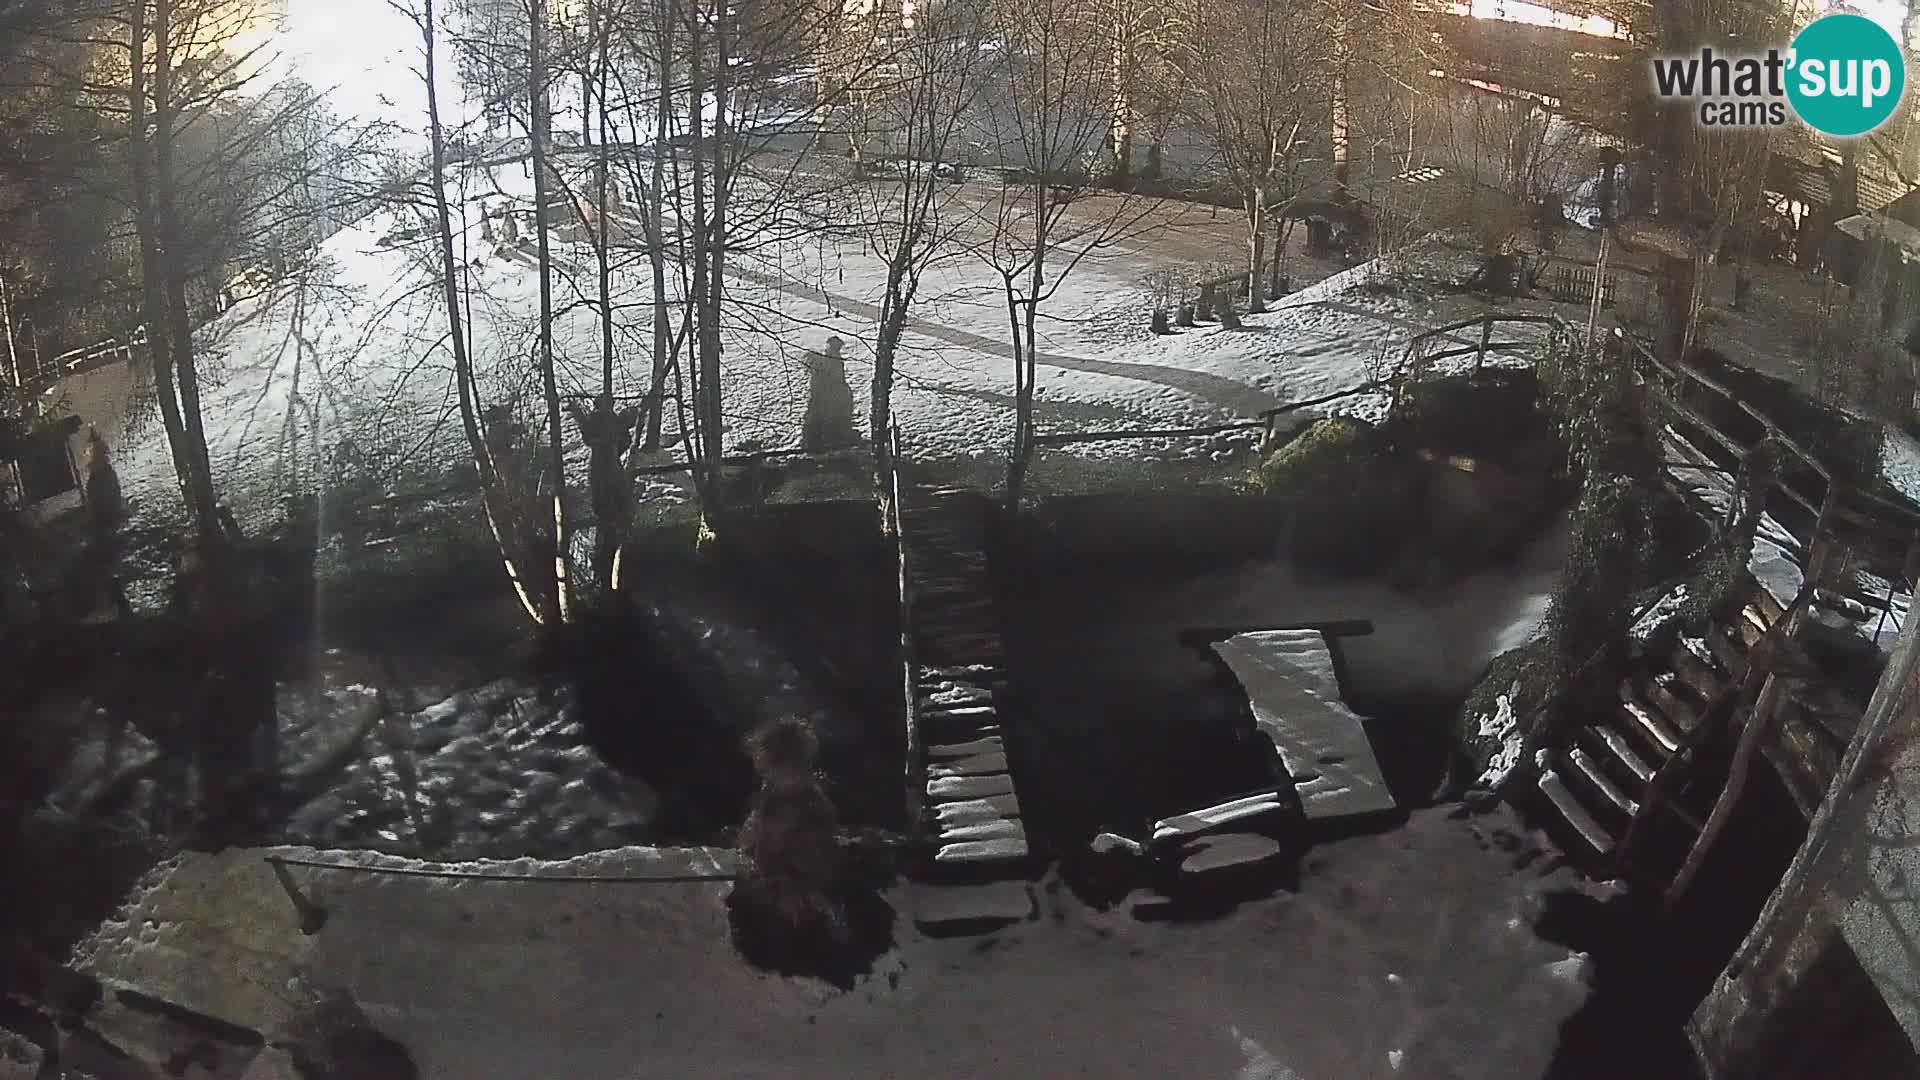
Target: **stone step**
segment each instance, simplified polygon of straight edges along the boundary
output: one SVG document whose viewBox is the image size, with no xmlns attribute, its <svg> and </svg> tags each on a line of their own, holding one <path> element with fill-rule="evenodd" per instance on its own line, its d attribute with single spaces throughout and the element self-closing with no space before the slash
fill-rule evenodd
<svg viewBox="0 0 1920 1080">
<path fill-rule="evenodd" d="M 1548 768 L 1542 772 L 1537 782 L 1537 787 L 1557 812 L 1596 853 L 1605 855 L 1612 851 L 1614 843 L 1611 835 L 1577 798 L 1554 769 Z"/>
<path fill-rule="evenodd" d="M 1024 881 L 997 881 L 980 884 L 960 885 L 918 885 L 910 890 L 913 919 L 923 929 L 961 928 L 962 931 L 989 932 L 997 928 L 1037 917 L 1038 905 L 1031 888 Z"/>
</svg>

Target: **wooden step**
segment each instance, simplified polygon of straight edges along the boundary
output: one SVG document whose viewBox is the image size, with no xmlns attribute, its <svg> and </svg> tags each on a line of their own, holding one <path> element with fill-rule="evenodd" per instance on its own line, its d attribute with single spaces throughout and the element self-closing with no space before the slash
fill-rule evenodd
<svg viewBox="0 0 1920 1080">
<path fill-rule="evenodd" d="M 1005 747 L 1002 739 L 997 735 L 963 742 L 941 745 L 929 745 L 926 752 L 930 759 L 965 758 L 981 754 L 1004 753 Z"/>
<path fill-rule="evenodd" d="M 1624 736 L 1610 728 L 1602 727 L 1592 729 L 1602 741 L 1613 759 L 1623 766 L 1643 784 L 1650 783 L 1655 773 L 1655 769 L 1636 753 L 1628 743 Z"/>
<path fill-rule="evenodd" d="M 936 863 L 973 863 L 1024 860 L 1028 855 L 1030 850 L 1023 832 L 1019 837 L 963 841 L 941 845 L 936 851 L 935 858 Z"/>
<path fill-rule="evenodd" d="M 1717 698 L 1728 684 L 1727 676 L 1712 665 L 1710 650 L 1706 656 L 1701 656 L 1685 644 L 1684 639 L 1669 659 L 1669 664 L 1676 677 L 1698 701 L 1709 702 Z M 1703 643 L 1701 649 L 1707 651 Z"/>
<path fill-rule="evenodd" d="M 1541 773 L 1536 785 L 1555 809 L 1594 851 L 1603 855 L 1611 852 L 1614 845 L 1613 838 L 1580 802 L 1554 769 L 1548 768 Z"/>
<path fill-rule="evenodd" d="M 1005 773 L 1009 770 L 1005 753 L 985 753 L 971 756 L 946 759 L 930 763 L 927 771 L 930 778 L 953 776 L 972 776 Z"/>
<path fill-rule="evenodd" d="M 1764 632 L 1772 628 L 1778 618 L 1768 615 L 1757 602 L 1751 602 L 1741 609 L 1740 616 L 1742 620 Z"/>
<path fill-rule="evenodd" d="M 1583 748 L 1575 747 L 1568 756 L 1572 771 L 1591 788 L 1596 791 L 1619 812 L 1630 818 L 1637 813 L 1639 806 L 1637 801 L 1629 797 L 1606 774 L 1600 763 Z"/>
<path fill-rule="evenodd" d="M 970 799 L 964 799 L 934 804 L 931 809 L 934 821 L 941 824 L 985 821 L 1021 817 L 1021 808 L 1016 796 L 1011 793 Z"/>
<path fill-rule="evenodd" d="M 1657 709 L 1676 729 L 1684 733 L 1690 733 L 1699 725 L 1701 708 L 1682 696 L 1685 686 L 1673 672 L 1666 672 L 1646 680 L 1637 688 L 1646 702 Z"/>
<path fill-rule="evenodd" d="M 1017 818 L 999 818 L 986 820 L 941 822 L 939 832 L 939 839 L 942 844 L 972 841 L 1018 840 L 1023 846 L 1026 842 L 1026 834 L 1023 823 Z"/>
<path fill-rule="evenodd" d="M 1764 586 L 1759 586 L 1753 590 L 1751 603 L 1761 611 L 1769 625 L 1785 616 L 1786 606 Z"/>
<path fill-rule="evenodd" d="M 929 797 L 936 802 L 984 798 L 999 795 L 1014 795 L 1013 779 L 1005 773 L 991 776 L 945 777 L 929 778 L 926 789 Z"/>
<path fill-rule="evenodd" d="M 1737 680 L 1744 677 L 1747 666 L 1746 654 L 1743 647 L 1735 644 L 1722 627 L 1715 626 L 1709 628 L 1706 638 L 1707 644 L 1714 658 L 1716 666 L 1732 679 Z"/>
<path fill-rule="evenodd" d="M 1624 721 L 1639 731 L 1649 746 L 1656 747 L 1664 757 L 1680 750 L 1681 740 L 1679 734 L 1653 709 L 1633 694 L 1630 683 L 1622 683 L 1621 688 L 1620 711 Z"/>
<path fill-rule="evenodd" d="M 990 707 L 993 700 L 992 692 L 982 688 L 955 685 L 950 687 L 920 694 L 920 703 L 922 710 L 928 712 L 949 712 Z"/>
</svg>

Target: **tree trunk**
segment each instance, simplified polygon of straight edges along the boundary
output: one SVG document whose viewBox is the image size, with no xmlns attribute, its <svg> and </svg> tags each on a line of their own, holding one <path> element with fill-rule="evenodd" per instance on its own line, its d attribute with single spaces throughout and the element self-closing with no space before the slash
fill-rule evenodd
<svg viewBox="0 0 1920 1080">
<path fill-rule="evenodd" d="M 171 99 L 171 0 L 155 0 L 153 27 L 135 27 L 142 43 L 135 48 L 136 59 L 142 54 L 147 35 L 154 40 L 152 159 L 146 159 L 144 124 L 136 144 L 136 183 L 140 186 L 147 237 L 143 243 L 144 295 L 150 348 L 155 356 L 156 387 L 183 496 L 197 535 L 215 541 L 223 534 L 213 495 L 193 369 L 190 325 L 182 334 L 184 280 L 178 269 L 178 236 L 171 167 L 175 115 Z M 136 78 L 136 113 L 145 110 L 145 88 Z"/>
<path fill-rule="evenodd" d="M 870 399 L 870 436 L 876 468 L 876 492 L 880 505 L 885 506 L 891 497 L 891 475 L 890 436 L 892 423 L 890 405 L 897 347 L 904 330 L 910 298 L 903 283 L 906 276 L 904 261 L 913 257 L 911 251 L 895 250 L 894 263 L 890 268 L 877 336 Z"/>
<path fill-rule="evenodd" d="M 651 204 L 645 211 L 653 292 L 653 333 L 652 376 L 646 404 L 646 432 L 644 446 L 649 451 L 660 447 L 664 400 L 671 345 L 671 325 L 666 286 L 665 232 L 663 222 L 667 145 L 671 133 L 672 115 L 670 91 L 674 50 L 674 13 L 672 5 L 662 0 L 658 39 L 658 60 L 654 140 L 649 197 Z"/>
<path fill-rule="evenodd" d="M 693 398 L 693 433 L 689 443 L 689 460 L 695 463 L 693 473 L 701 502 L 700 542 L 710 542 L 717 534 L 720 519 L 725 517 L 723 478 L 723 434 L 717 407 L 718 313 L 711 309 L 714 239 L 707 188 L 709 143 L 717 140 L 718 126 L 710 136 L 707 130 L 704 96 L 705 85 L 704 42 L 697 17 L 690 27 L 688 57 L 690 76 L 688 82 L 689 111 L 695 138 L 690 160 L 693 211 L 691 288 L 686 310 L 692 323 L 690 379 Z"/>
<path fill-rule="evenodd" d="M 530 156 L 534 176 L 535 214 L 540 294 L 539 360 L 547 415 L 548 476 L 551 489 L 553 523 L 552 552 L 557 617 L 562 623 L 573 620 L 570 574 L 571 540 L 565 505 L 562 411 L 554 364 L 552 334 L 552 273 L 550 243 L 547 141 L 551 137 L 545 47 L 546 0 L 531 0 L 529 39 Z"/>
<path fill-rule="evenodd" d="M 1343 187 L 1349 183 L 1350 132 L 1349 115 L 1346 28 L 1341 25 L 1336 27 L 1335 64 L 1331 80 L 1330 120 L 1331 148 L 1335 183 Z"/>
<path fill-rule="evenodd" d="M 1132 88 L 1134 56 L 1134 18 L 1129 6 L 1124 4 L 1115 14 L 1111 54 L 1112 72 L 1112 116 L 1108 139 L 1111 156 L 1112 184 L 1117 190 L 1126 191 L 1131 187 L 1134 112 Z"/>
<path fill-rule="evenodd" d="M 1669 255 L 1663 257 L 1662 296 L 1662 338 L 1664 358 L 1671 362 L 1682 361 L 1692 333 L 1693 302 L 1696 289 L 1696 264 L 1692 258 Z"/>
<path fill-rule="evenodd" d="M 610 181 L 607 144 L 608 120 L 605 80 L 607 75 L 609 56 L 608 34 L 599 26 L 600 16 L 596 5 L 590 1 L 587 8 L 589 25 L 599 65 L 599 77 L 602 81 L 597 117 L 600 137 L 598 151 L 595 157 L 596 247 L 598 299 L 601 318 L 602 393 L 610 397 L 614 394 L 615 347 L 614 342 L 614 318 L 611 306 L 612 276 L 610 255 L 609 192 Z M 583 104 L 588 95 L 583 92 Z"/>
<path fill-rule="evenodd" d="M 728 112 L 731 102 L 730 59 L 727 29 L 727 5 L 715 6 L 713 84 L 714 120 L 711 144 L 713 159 L 711 172 L 712 192 L 706 236 L 708 271 L 701 313 L 700 385 L 709 457 L 716 474 L 721 469 L 725 451 L 725 420 L 723 407 L 721 313 L 723 309 L 725 256 L 729 237 L 727 220 L 731 172 Z M 716 500 L 708 517 L 709 530 L 716 530 L 727 509 L 723 500 Z"/>
<path fill-rule="evenodd" d="M 503 515 L 499 500 L 500 483 L 495 465 L 480 429 L 471 360 L 464 331 L 458 281 L 458 264 L 453 245 L 450 208 L 446 198 L 446 153 L 436 89 L 437 39 L 433 0 L 424 0 L 422 29 L 431 157 L 431 179 L 445 302 L 462 425 L 479 478 L 482 509 L 511 584 L 524 610 L 537 625 L 549 619 L 544 591 L 529 581 L 523 561 L 531 552 L 519 528 Z"/>
<path fill-rule="evenodd" d="M 1249 230 L 1248 246 L 1249 258 L 1248 283 L 1250 313 L 1258 313 L 1267 310 L 1263 290 L 1262 271 L 1265 260 L 1265 244 L 1266 194 L 1264 189 L 1257 186 L 1251 191 L 1246 193 L 1244 198 Z"/>
<path fill-rule="evenodd" d="M 1019 509 L 1027 471 L 1035 446 L 1034 402 L 1037 370 L 1037 311 L 1045 284 L 1045 258 L 1050 229 L 1050 194 L 1046 184 L 1035 184 L 1034 246 L 1025 298 L 1016 298 L 1010 278 L 1005 284 L 1013 333 L 1016 374 L 1016 420 L 1008 483 L 1008 507 L 1013 510 Z"/>
<path fill-rule="evenodd" d="M 8 367 L 11 380 L 17 390 L 27 381 L 23 377 L 17 348 L 9 294 L 3 277 L 0 277 L 0 327 L 4 328 Z"/>
<path fill-rule="evenodd" d="M 164 310 L 157 223 L 151 192 L 151 165 L 147 141 L 146 2 L 131 5 L 131 82 L 130 87 L 129 168 L 142 270 L 142 313 L 154 375 L 156 394 L 175 469 L 176 481 L 196 530 L 201 527 L 199 508 L 191 496 L 192 487 L 185 433 L 174 385 Z"/>
</svg>

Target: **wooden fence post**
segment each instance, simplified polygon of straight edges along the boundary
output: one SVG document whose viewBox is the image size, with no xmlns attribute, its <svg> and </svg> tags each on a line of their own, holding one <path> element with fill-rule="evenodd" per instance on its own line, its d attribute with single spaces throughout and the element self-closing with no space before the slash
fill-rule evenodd
<svg viewBox="0 0 1920 1080">
<path fill-rule="evenodd" d="M 1482 320 L 1482 332 L 1472 376 L 1476 378 L 1480 375 L 1491 339 L 1494 321 L 1493 316 L 1489 315 Z"/>
</svg>

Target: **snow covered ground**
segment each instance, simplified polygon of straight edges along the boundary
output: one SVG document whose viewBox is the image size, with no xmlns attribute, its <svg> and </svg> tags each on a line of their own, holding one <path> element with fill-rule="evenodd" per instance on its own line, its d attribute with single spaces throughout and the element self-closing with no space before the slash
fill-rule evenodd
<svg viewBox="0 0 1920 1080">
<path fill-rule="evenodd" d="M 423 218 L 405 210 L 376 213 L 327 241 L 307 281 L 240 304 L 204 330 L 209 381 L 202 400 L 216 478 L 243 518 L 274 512 L 281 492 L 322 483 L 333 455 L 348 441 L 398 488 L 427 465 L 458 460 L 459 425 L 443 298 L 434 281 L 431 235 Z M 1478 306 L 1470 299 L 1411 300 L 1358 289 L 1372 274 L 1365 268 L 1303 291 L 1237 333 L 1209 325 L 1158 338 L 1147 333 L 1146 273 L 1240 257 L 1232 216 L 1196 224 L 1172 208 L 1134 235 L 1090 255 L 1057 284 L 1040 320 L 1040 426 L 1118 429 L 1248 418 L 1260 409 L 1364 382 L 1371 362 L 1396 355 L 1408 334 Z M 804 354 L 835 333 L 847 340 L 848 374 L 855 387 L 868 379 L 877 300 L 884 293 L 884 265 L 860 238 L 795 232 L 742 252 L 730 262 L 731 321 L 724 336 L 729 438 L 781 446 L 797 437 L 805 396 Z M 913 453 L 930 458 L 998 455 L 1011 433 L 1013 383 L 1006 314 L 997 273 L 975 256 L 958 250 L 928 270 L 899 359 L 895 407 Z M 469 268 L 471 344 L 483 397 L 537 421 L 537 271 L 530 257 L 482 240 L 481 210 L 531 205 L 531 184 L 521 164 L 472 169 L 450 185 L 459 219 L 456 247 Z M 599 386 L 599 338 L 591 250 L 556 241 L 555 342 L 563 394 L 589 394 Z M 628 251 L 614 275 L 618 327 L 616 385 L 623 395 L 642 392 L 651 338 L 651 276 L 644 259 Z M 172 467 L 157 424 L 117 446 L 117 463 L 137 513 L 163 524 L 179 512 Z M 681 498 L 674 481 L 656 481 L 642 498 Z M 1138 447 L 1093 443 L 1078 454 L 1125 454 Z M 1363 414 L 1381 404 L 1361 397 L 1333 407 Z M 993 185 L 969 184 L 956 198 L 977 203 Z M 583 469 L 576 434 L 568 423 L 569 459 Z"/>
<path fill-rule="evenodd" d="M 1586 958 L 1536 937 L 1531 928 L 1545 893 L 1580 886 L 1568 870 L 1548 870 L 1507 810 L 1471 819 L 1423 810 L 1400 830 L 1317 848 L 1300 892 L 1245 905 L 1226 919 L 1198 926 L 1137 923 L 1123 904 L 1105 913 L 1084 908 L 1050 881 L 1042 883 L 1039 917 L 986 938 L 927 939 L 897 920 L 897 945 L 852 992 L 749 970 L 729 946 L 721 883 L 522 884 L 288 869 L 330 916 L 318 934 L 305 937 L 259 850 L 181 857 L 77 953 L 83 970 L 274 1035 L 293 1006 L 295 977 L 350 989 L 376 1024 L 409 1047 L 429 1080 L 554 1076 L 598 1080 L 643 1076 L 1153 1078 L 1157 1080 L 1359 1080 L 1410 1077 L 1533 1080 L 1544 1073 L 1562 1022 L 1588 995 Z M 460 866 L 550 877 L 725 872 L 724 852 L 626 849 L 555 863 Z M 248 1074 L 257 1080 L 291 1075 L 272 1050 Z M 366 854 L 324 853 L 324 860 L 402 863 Z M 895 910 L 911 910 L 912 896 L 893 892 Z"/>
</svg>

